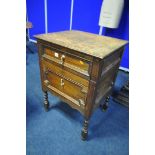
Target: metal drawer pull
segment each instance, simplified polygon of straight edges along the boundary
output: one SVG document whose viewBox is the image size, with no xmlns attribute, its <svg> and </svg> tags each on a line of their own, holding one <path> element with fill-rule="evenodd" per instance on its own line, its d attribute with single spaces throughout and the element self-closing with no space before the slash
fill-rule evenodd
<svg viewBox="0 0 155 155">
<path fill-rule="evenodd" d="M 50 84 L 48 80 L 44 80 L 45 85 L 48 86 Z"/>
<path fill-rule="evenodd" d="M 56 52 L 55 51 L 54 56 L 58 58 L 59 56 L 60 55 Z"/>
<path fill-rule="evenodd" d="M 63 64 L 65 59 L 65 55 L 62 55 L 61 58 L 61 62 L 62 60 L 61 64 Z"/>
<path fill-rule="evenodd" d="M 60 85 L 63 86 L 64 86 L 64 82 L 62 78 L 61 81 Z"/>
</svg>

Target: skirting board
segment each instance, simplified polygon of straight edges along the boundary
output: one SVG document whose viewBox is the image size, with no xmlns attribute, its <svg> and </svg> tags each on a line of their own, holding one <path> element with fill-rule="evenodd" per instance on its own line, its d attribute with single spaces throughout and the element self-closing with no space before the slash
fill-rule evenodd
<svg viewBox="0 0 155 155">
<path fill-rule="evenodd" d="M 119 69 L 125 71 L 125 72 L 129 72 L 129 69 L 124 67 L 121 67 L 120 65 Z M 28 40 L 34 43 L 37 43 L 37 41 L 32 39 L 30 39 Z"/>
<path fill-rule="evenodd" d="M 28 40 L 34 43 L 37 43 L 37 41 L 32 39 L 30 39 Z"/>
<path fill-rule="evenodd" d="M 125 72 L 129 72 L 129 69 L 124 67 L 121 67 L 120 65 L 119 69 L 125 71 Z"/>
</svg>

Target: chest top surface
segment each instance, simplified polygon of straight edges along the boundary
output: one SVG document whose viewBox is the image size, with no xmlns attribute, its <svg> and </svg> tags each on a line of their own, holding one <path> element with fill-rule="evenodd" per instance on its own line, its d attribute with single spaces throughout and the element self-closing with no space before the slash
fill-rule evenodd
<svg viewBox="0 0 155 155">
<path fill-rule="evenodd" d="M 71 30 L 73 31 L 63 31 L 54 33 L 50 33 L 46 34 L 35 35 L 35 38 L 42 40 L 59 45 L 83 53 L 96 57 L 103 59 L 106 56 L 113 52 L 119 48 L 123 47 L 126 43 L 127 45 L 127 41 L 109 37 L 104 36 L 100 36 L 95 34 L 79 31 Z"/>
</svg>

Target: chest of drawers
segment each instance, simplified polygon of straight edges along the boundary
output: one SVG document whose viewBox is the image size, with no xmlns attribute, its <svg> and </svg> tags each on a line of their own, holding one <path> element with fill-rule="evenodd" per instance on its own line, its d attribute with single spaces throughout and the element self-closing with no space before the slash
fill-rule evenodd
<svg viewBox="0 0 155 155">
<path fill-rule="evenodd" d="M 101 106 L 103 110 L 106 109 L 108 105 L 108 102 L 117 73 L 120 63 L 126 41 L 108 37 L 100 36 L 94 34 L 78 31 L 65 31 L 61 32 L 53 33 L 46 34 L 36 35 L 39 54 L 39 59 L 42 88 L 44 95 L 44 105 L 46 112 L 49 108 L 48 93 L 49 92 L 59 97 L 63 101 L 68 104 L 73 108 L 78 110 L 84 117 L 84 121 L 83 128 L 81 133 L 83 141 L 87 138 L 88 132 L 88 123 L 92 113 L 97 107 Z"/>
</svg>

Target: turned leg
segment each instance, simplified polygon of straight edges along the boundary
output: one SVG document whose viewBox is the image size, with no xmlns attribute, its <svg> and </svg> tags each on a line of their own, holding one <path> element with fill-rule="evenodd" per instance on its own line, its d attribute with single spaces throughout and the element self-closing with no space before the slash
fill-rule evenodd
<svg viewBox="0 0 155 155">
<path fill-rule="evenodd" d="M 105 102 L 102 106 L 102 110 L 105 111 L 107 110 L 109 102 L 110 97 L 108 95 L 105 100 Z"/>
<path fill-rule="evenodd" d="M 81 136 L 82 140 L 86 140 L 88 135 L 88 120 L 85 119 L 84 121 L 83 128 L 81 132 Z"/>
<path fill-rule="evenodd" d="M 48 95 L 47 91 L 45 92 L 44 93 L 44 105 L 45 111 L 48 111 L 49 106 Z"/>
</svg>

